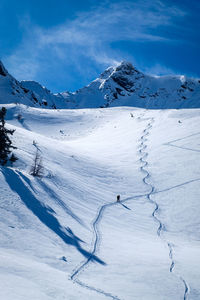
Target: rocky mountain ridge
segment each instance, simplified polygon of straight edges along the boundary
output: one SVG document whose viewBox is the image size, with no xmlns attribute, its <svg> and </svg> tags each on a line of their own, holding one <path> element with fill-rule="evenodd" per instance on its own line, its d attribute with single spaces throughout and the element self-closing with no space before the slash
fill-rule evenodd
<svg viewBox="0 0 200 300">
<path fill-rule="evenodd" d="M 108 68 L 96 79 L 87 86 L 80 89 L 72 93 L 66 92 L 54 94 L 46 88 L 34 81 L 18 81 L 10 75 L 0 61 L 0 86 L 1 90 L 0 97 L 0 103 L 6 103 L 16 102 L 31 106 L 51 108 L 93 108 L 102 107 L 125 106 L 130 106 L 159 109 L 165 108 L 196 108 L 200 107 L 200 80 L 186 77 L 187 76 L 152 76 L 146 75 L 139 71 L 129 62 L 124 61 L 117 66 Z"/>
</svg>

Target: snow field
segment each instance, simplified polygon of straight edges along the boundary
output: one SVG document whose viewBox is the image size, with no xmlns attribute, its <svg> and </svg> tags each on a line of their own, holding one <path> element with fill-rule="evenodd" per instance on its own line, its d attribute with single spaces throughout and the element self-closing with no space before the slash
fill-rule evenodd
<svg viewBox="0 0 200 300">
<path fill-rule="evenodd" d="M 48 110 L 31 108 L 20 105 L 7 105 L 8 113 L 7 126 L 16 129 L 13 138 L 14 143 L 18 148 L 15 153 L 19 158 L 14 167 L 9 169 L 3 168 L 0 175 L 1 201 L 1 230 L 0 247 L 1 281 L 0 298 L 7 300 L 16 300 L 31 299 L 120 299 L 161 300 L 198 299 L 200 292 L 198 263 L 200 255 L 199 244 L 200 221 L 199 216 L 199 197 L 200 189 L 198 128 L 200 123 L 199 110 L 147 110 L 128 107 L 122 108 L 71 110 Z M 33 141 L 37 143 L 42 155 L 44 168 L 44 177 L 40 179 L 29 176 L 30 167 L 36 150 Z M 122 204 L 115 203 L 117 194 L 121 194 Z M 159 237 L 157 233 L 159 225 L 157 218 L 162 226 Z M 20 113 L 24 118 L 19 122 L 16 117 Z M 184 285 L 186 281 L 187 290 Z"/>
</svg>

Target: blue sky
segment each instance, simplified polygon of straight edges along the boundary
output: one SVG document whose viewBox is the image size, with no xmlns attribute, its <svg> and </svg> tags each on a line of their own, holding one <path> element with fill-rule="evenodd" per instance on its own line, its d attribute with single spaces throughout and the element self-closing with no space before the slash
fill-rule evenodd
<svg viewBox="0 0 200 300">
<path fill-rule="evenodd" d="M 0 57 L 10 73 L 20 80 L 25 79 L 38 81 L 54 92 L 59 92 L 67 90 L 73 91 L 86 85 L 95 78 L 106 68 L 111 65 L 115 65 L 123 60 L 131 61 L 138 69 L 149 74 L 159 75 L 172 74 L 183 74 L 195 77 L 200 77 L 200 0 L 136 0 L 128 1 L 62 0 L 0 0 Z"/>
</svg>

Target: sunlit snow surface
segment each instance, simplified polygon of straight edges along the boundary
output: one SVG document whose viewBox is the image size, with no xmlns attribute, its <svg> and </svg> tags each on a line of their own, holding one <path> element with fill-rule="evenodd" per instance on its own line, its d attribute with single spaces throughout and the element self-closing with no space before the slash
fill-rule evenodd
<svg viewBox="0 0 200 300">
<path fill-rule="evenodd" d="M 156 300 L 200 300 L 200 138 L 200 109 L 174 110 L 148 110 L 125 107 L 101 109 L 65 110 L 45 110 L 16 105 L 7 105 L 7 127 L 16 129 L 12 141 L 18 148 L 15 152 L 19 159 L 12 168 L 0 168 L 0 299 L 9 300 L 85 299 Z M 43 159 L 44 173 L 43 178 L 35 178 L 29 175 L 37 144 Z M 121 195 L 122 203 L 116 203 L 117 194 Z M 23 118 L 16 119 L 19 113 Z"/>
</svg>

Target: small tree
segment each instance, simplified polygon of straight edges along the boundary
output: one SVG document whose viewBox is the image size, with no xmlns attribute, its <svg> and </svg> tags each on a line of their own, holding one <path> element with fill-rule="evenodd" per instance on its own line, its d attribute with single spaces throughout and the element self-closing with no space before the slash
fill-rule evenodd
<svg viewBox="0 0 200 300">
<path fill-rule="evenodd" d="M 34 176 L 41 177 L 43 174 L 43 169 L 42 158 L 39 152 L 39 149 L 37 148 L 33 163 L 33 165 L 32 165 L 30 174 Z"/>
<path fill-rule="evenodd" d="M 17 147 L 13 146 L 11 141 L 9 137 L 9 135 L 14 135 L 12 134 L 16 131 L 14 130 L 10 130 L 6 128 L 5 127 L 5 116 L 7 111 L 5 107 L 2 107 L 1 111 L 0 109 L 0 165 L 6 165 L 9 160 L 12 163 L 16 161 L 17 159 L 17 157 L 12 153 L 11 155 L 11 148 L 13 149 L 17 149 Z"/>
</svg>

